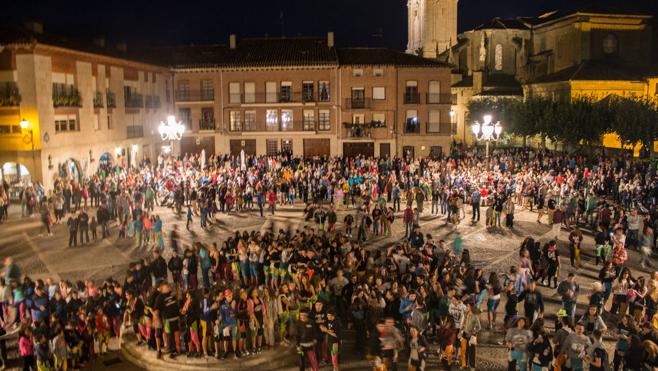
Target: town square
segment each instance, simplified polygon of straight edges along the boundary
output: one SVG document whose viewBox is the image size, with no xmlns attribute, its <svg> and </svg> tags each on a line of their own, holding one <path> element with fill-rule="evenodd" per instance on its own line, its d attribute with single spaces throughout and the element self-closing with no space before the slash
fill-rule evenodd
<svg viewBox="0 0 658 371">
<path fill-rule="evenodd" d="M 658 99 L 658 6 L 650 1 L 563 1 L 520 4 L 502 0 L 498 9 L 478 0 L 363 1 L 354 4 L 289 1 L 244 4 L 198 2 L 201 8 L 180 10 L 176 21 L 166 26 L 152 19 L 173 16 L 176 9 L 119 1 L 126 13 L 100 9 L 98 4 L 75 4 L 86 18 L 76 16 L 73 4 L 14 4 L 0 21 L 0 369 L 40 371 L 95 370 L 521 370 L 658 370 Z M 229 15 L 254 11 L 250 21 Z"/>
</svg>

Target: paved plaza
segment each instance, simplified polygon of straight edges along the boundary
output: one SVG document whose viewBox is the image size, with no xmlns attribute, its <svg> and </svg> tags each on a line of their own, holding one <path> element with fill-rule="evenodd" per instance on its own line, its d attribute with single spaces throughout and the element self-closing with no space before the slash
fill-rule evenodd
<svg viewBox="0 0 658 371">
<path fill-rule="evenodd" d="M 77 247 L 68 247 L 68 234 L 65 224 L 55 225 L 53 236 L 42 235 L 39 218 L 20 218 L 20 210 L 13 209 L 9 221 L 0 226 L 0 255 L 12 256 L 25 274 L 35 279 L 48 277 L 73 281 L 89 279 L 100 281 L 108 277 L 122 280 L 129 263 L 147 255 L 147 249 L 137 247 L 134 239 L 118 239 L 117 225 L 113 225 L 110 238 Z M 444 216 L 430 214 L 428 203 L 420 223 L 422 233 L 429 233 L 437 240 L 453 241 L 457 229 L 465 241 L 465 248 L 469 249 L 474 266 L 483 268 L 486 276 L 491 270 L 501 273 L 508 271 L 510 266 L 518 264 L 519 247 L 525 237 L 530 236 L 544 243 L 552 238 L 549 225 L 536 223 L 536 213 L 525 210 L 516 213 L 515 227 L 511 230 L 506 228 L 487 231 L 483 220 L 474 224 L 470 222 L 470 211 L 457 227 L 447 224 Z M 257 211 L 217 214 L 213 226 L 206 230 L 200 228 L 197 219 L 189 232 L 185 227 L 185 217 L 176 215 L 171 209 L 160 208 L 155 211 L 161 217 L 166 235 L 176 224 L 181 234 L 181 242 L 186 245 L 194 241 L 201 241 L 206 243 L 221 242 L 236 231 L 269 230 L 277 232 L 281 229 L 290 231 L 305 228 L 302 204 L 279 207 L 274 215 L 259 216 Z M 506 354 L 501 344 L 503 333 L 500 327 L 494 331 L 484 331 L 480 337 L 479 356 L 482 369 L 504 369 L 506 365 Z M 590 291 L 591 283 L 597 280 L 599 267 L 594 266 L 592 235 L 586 231 L 583 252 L 584 267 L 577 271 L 581 288 L 579 314 L 583 311 Z M 401 213 L 397 213 L 391 237 L 377 237 L 366 242 L 369 249 L 384 249 L 405 237 Z M 139 369 L 120 359 L 116 351 L 95 362 L 91 367 L 95 370 L 120 370 Z M 552 328 L 554 316 L 561 304 L 554 290 L 540 287 L 545 299 L 547 327 Z M 572 271 L 568 258 L 567 231 L 563 230 L 560 242 L 562 265 L 560 280 Z M 352 356 L 348 350 L 344 356 L 345 369 L 368 369 L 368 361 Z M 629 267 L 639 266 L 639 254 L 629 250 Z M 349 208 L 338 211 L 339 229 L 344 215 L 354 209 Z M 430 363 L 434 369 L 438 368 L 438 360 L 434 356 Z M 499 324 L 503 315 L 504 299 L 499 309 Z M 350 339 L 348 331 L 345 344 L 353 343 L 356 339 Z M 165 257 L 169 257 L 169 246 L 166 240 Z M 484 313 L 481 319 L 486 322 Z"/>
</svg>

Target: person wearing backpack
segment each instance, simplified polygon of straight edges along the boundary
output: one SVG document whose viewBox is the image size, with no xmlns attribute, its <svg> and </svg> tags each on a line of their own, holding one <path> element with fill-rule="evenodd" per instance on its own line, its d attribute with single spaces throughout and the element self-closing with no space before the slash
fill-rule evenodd
<svg viewBox="0 0 658 371">
<path fill-rule="evenodd" d="M 593 331 L 592 335 L 593 345 L 588 349 L 588 353 L 586 357 L 589 363 L 589 371 L 610 371 L 610 364 L 608 354 L 605 347 L 602 342 L 602 332 L 598 329 Z"/>
</svg>

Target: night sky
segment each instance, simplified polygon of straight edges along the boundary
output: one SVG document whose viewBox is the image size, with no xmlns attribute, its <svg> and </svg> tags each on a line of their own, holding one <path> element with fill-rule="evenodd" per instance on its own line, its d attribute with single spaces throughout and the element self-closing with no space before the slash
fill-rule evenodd
<svg viewBox="0 0 658 371">
<path fill-rule="evenodd" d="M 129 45 L 161 45 L 227 43 L 229 33 L 236 33 L 238 37 L 315 36 L 325 35 L 327 31 L 335 31 L 337 46 L 368 46 L 404 49 L 406 45 L 407 25 L 406 0 L 204 0 L 175 1 L 171 0 L 51 0 L 45 1 L 9 0 L 0 13 L 0 24 L 19 24 L 25 19 L 35 19 L 43 21 L 45 30 L 74 38 L 87 39 L 103 34 L 109 42 L 128 41 Z M 588 3 L 593 1 L 567 0 L 459 0 L 459 31 L 468 30 L 494 17 L 534 16 L 550 10 Z M 597 2 L 627 7 L 627 2 L 641 10 L 658 16 L 658 0 L 601 0 Z"/>
</svg>

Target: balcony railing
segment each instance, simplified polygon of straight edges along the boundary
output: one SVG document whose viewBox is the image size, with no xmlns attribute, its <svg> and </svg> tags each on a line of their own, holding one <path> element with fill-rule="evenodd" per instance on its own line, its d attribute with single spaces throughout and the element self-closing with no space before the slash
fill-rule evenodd
<svg viewBox="0 0 658 371">
<path fill-rule="evenodd" d="M 103 96 L 101 92 L 95 92 L 94 95 L 93 100 L 93 104 L 94 108 L 99 109 L 97 108 L 102 108 L 104 107 L 104 103 Z"/>
<path fill-rule="evenodd" d="M 452 102 L 452 94 L 427 93 L 426 98 L 426 103 L 429 104 L 456 104 Z"/>
<path fill-rule="evenodd" d="M 132 93 L 132 94 L 125 97 L 125 107 L 128 108 L 144 108 L 144 99 L 143 95 L 135 93 Z"/>
<path fill-rule="evenodd" d="M 145 104 L 146 108 L 157 109 L 161 107 L 160 97 L 158 96 L 146 96 L 146 99 Z"/>
<path fill-rule="evenodd" d="M 176 90 L 175 95 L 176 101 L 182 102 L 199 101 L 214 101 L 214 90 L 206 89 L 208 90 Z"/>
<path fill-rule="evenodd" d="M 255 122 L 249 122 L 248 124 L 244 122 L 234 122 L 229 125 L 229 131 L 232 132 L 249 132 L 256 131 L 257 127 L 257 123 Z"/>
<path fill-rule="evenodd" d="M 82 100 L 79 92 L 75 86 L 71 85 L 64 84 L 58 83 L 53 83 L 53 94 L 52 92 L 53 105 L 55 108 L 60 107 L 81 107 Z"/>
<path fill-rule="evenodd" d="M 0 82 L 0 106 L 5 107 L 14 107 L 19 106 L 21 100 L 21 96 L 19 92 L 18 85 L 14 82 Z"/>
<path fill-rule="evenodd" d="M 213 118 L 208 118 L 204 119 L 200 119 L 199 122 L 199 129 L 202 130 L 215 130 L 216 128 L 215 123 L 215 119 Z"/>
<path fill-rule="evenodd" d="M 404 105 L 405 104 L 420 104 L 420 94 L 417 92 L 405 92 L 403 98 Z"/>
<path fill-rule="evenodd" d="M 345 107 L 348 109 L 366 109 L 371 107 L 371 99 L 369 98 L 346 98 L 345 101 Z"/>
<path fill-rule="evenodd" d="M 427 130 L 426 128 L 428 134 L 441 135 L 451 135 L 456 133 L 453 133 L 453 124 L 449 122 L 435 123 L 429 123 L 429 121 L 426 125 Z"/>
<path fill-rule="evenodd" d="M 229 94 L 229 104 L 256 104 L 279 103 L 310 103 L 319 101 L 323 102 L 327 100 L 319 100 L 317 95 L 295 92 L 289 93 L 275 92 L 269 93 L 243 93 Z"/>
<path fill-rule="evenodd" d="M 128 126 L 126 127 L 127 131 L 127 139 L 144 137 L 143 136 L 143 126 Z"/>
<path fill-rule="evenodd" d="M 106 102 L 107 108 L 116 108 L 116 98 L 114 93 L 108 90 L 107 92 L 106 90 Z"/>
</svg>

